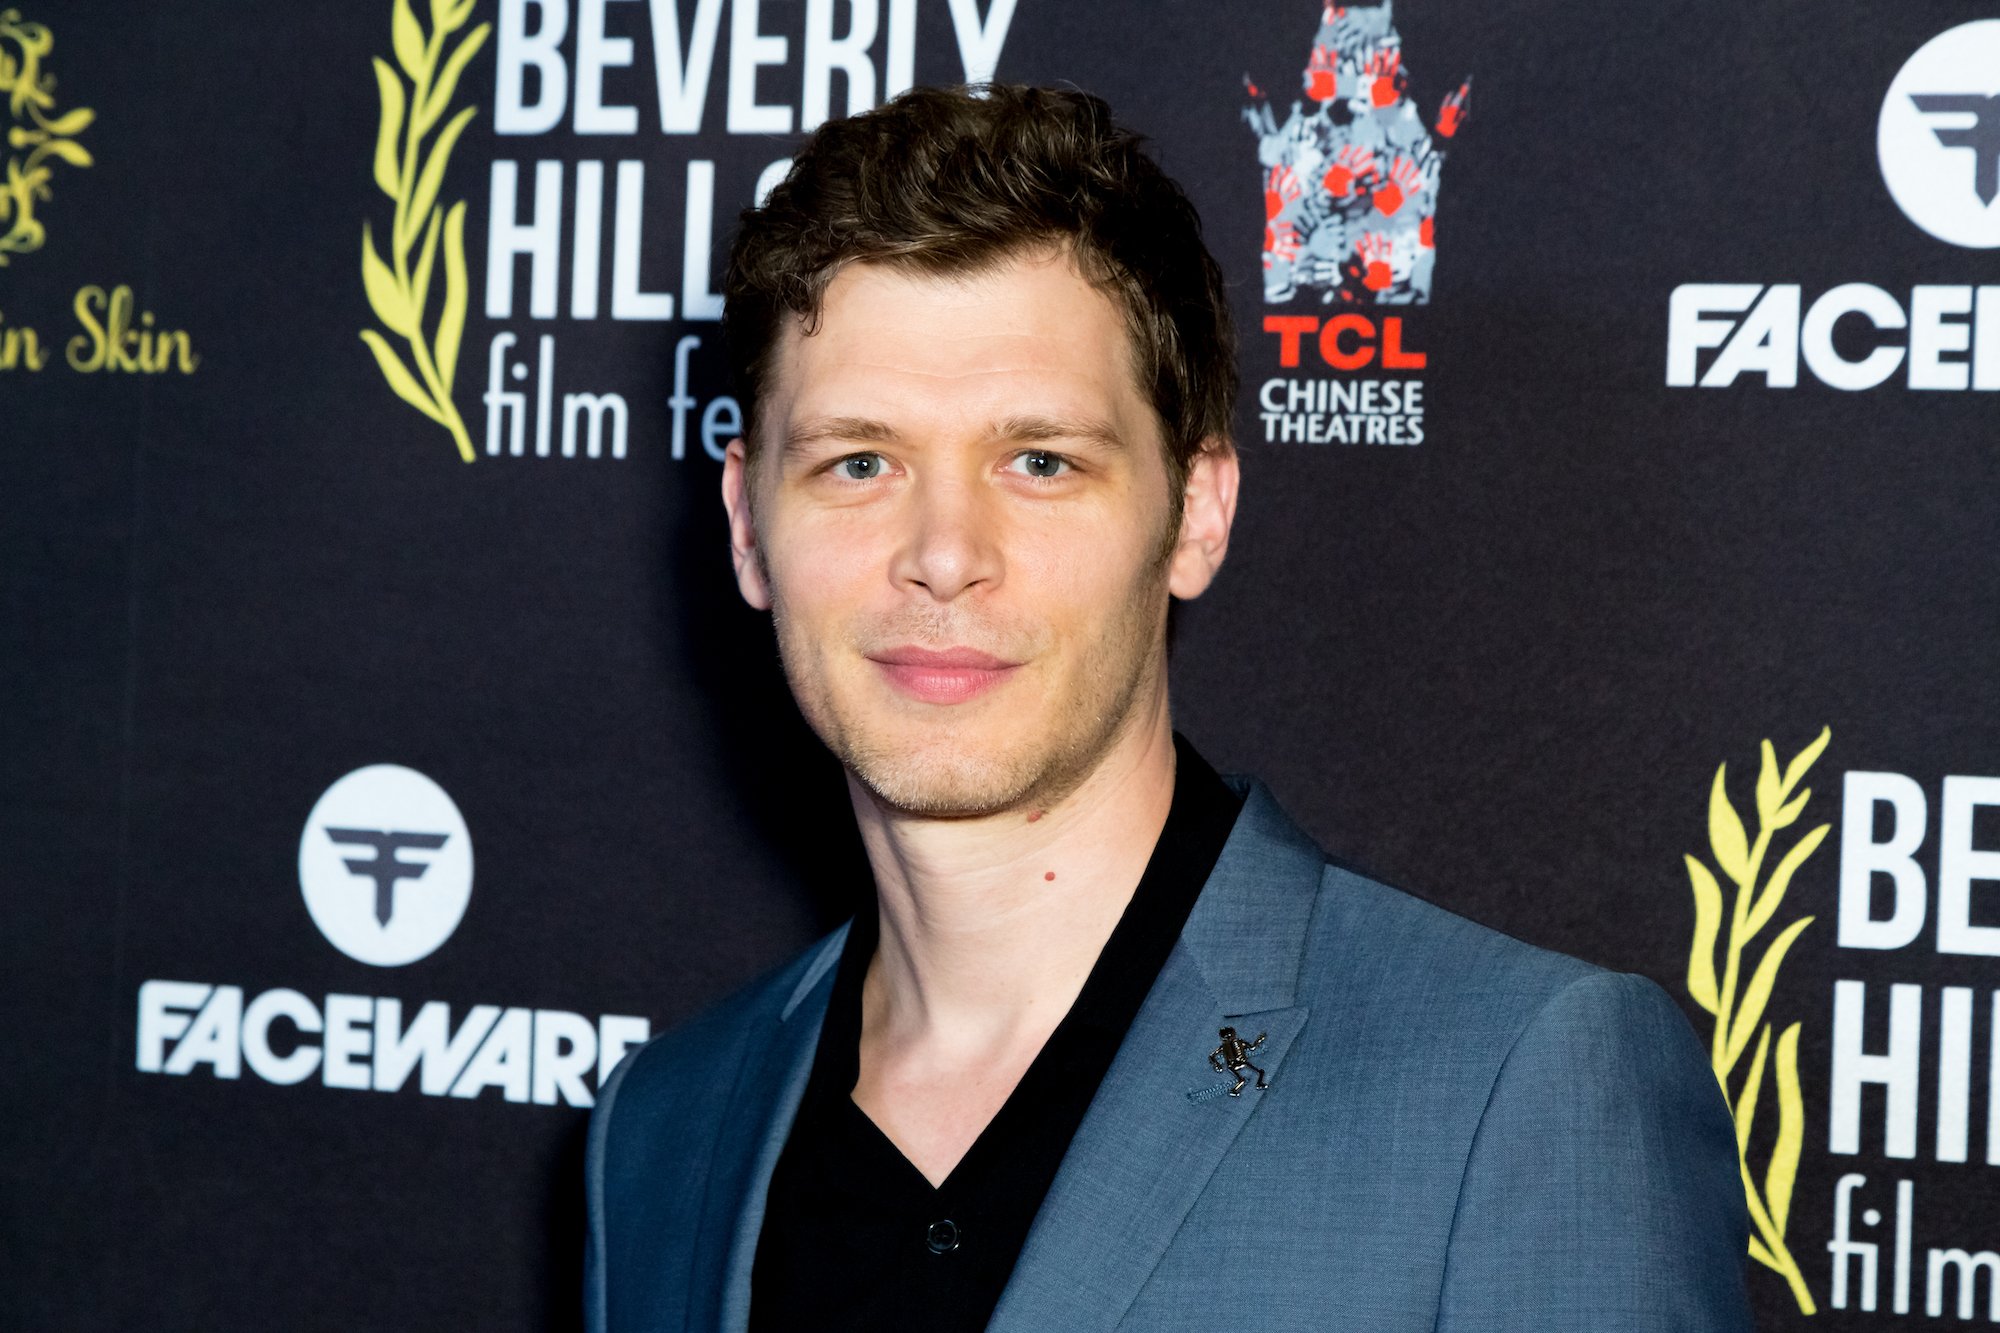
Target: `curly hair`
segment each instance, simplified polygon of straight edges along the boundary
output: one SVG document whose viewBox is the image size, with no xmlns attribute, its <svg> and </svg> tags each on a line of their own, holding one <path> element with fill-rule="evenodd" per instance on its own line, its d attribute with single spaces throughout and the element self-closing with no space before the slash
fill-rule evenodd
<svg viewBox="0 0 2000 1333">
<path fill-rule="evenodd" d="M 804 334 L 815 331 L 825 290 L 840 268 L 852 262 L 888 263 L 940 275 L 977 271 L 1047 245 L 1065 246 L 1081 274 L 1121 306 L 1138 383 L 1159 416 L 1176 506 L 1191 462 L 1203 447 L 1230 447 L 1231 414 L 1238 385 L 1234 335 L 1221 270 L 1202 242 L 1198 214 L 1180 187 L 1141 149 L 1141 136 L 1117 126 L 1105 101 L 1080 91 L 997 84 L 955 88 L 915 87 L 878 108 L 824 124 L 798 149 L 789 172 L 760 205 L 742 212 L 725 281 L 725 342 L 753 453 L 759 402 L 783 320 L 797 316 Z"/>
</svg>

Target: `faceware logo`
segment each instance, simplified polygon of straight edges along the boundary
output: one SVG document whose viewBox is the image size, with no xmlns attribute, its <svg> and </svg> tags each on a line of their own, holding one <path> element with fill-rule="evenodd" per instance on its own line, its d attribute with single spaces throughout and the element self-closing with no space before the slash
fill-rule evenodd
<svg viewBox="0 0 2000 1333">
<path fill-rule="evenodd" d="M 1887 190 L 1911 222 L 1935 238 L 1957 246 L 1988 250 L 2000 242 L 2000 117 L 2000 19 L 1985 19 L 1956 26 L 1926 43 L 1903 65 L 1884 98 L 1878 123 L 1877 149 Z"/>
<path fill-rule="evenodd" d="M 446 1001 L 332 992 L 317 999 L 283 985 L 247 995 L 243 986 L 152 978 L 138 987 L 135 1066 L 140 1073 L 184 1077 L 203 1069 L 219 1080 L 241 1080 L 246 1070 L 265 1083 L 289 1087 L 315 1080 L 325 1087 L 396 1094 L 412 1086 L 423 1096 L 475 1099 L 496 1088 L 505 1102 L 587 1107 L 627 1051 L 649 1038 L 648 1018 L 480 1003 L 455 1008 Z M 435 781 L 408 767 L 381 763 L 352 771 L 333 783 L 313 805 L 298 846 L 299 883 L 312 919 L 329 942 L 356 962 L 385 968 L 411 963 L 432 954 L 453 934 L 470 901 L 473 867 L 470 833 L 453 800 Z"/>
<path fill-rule="evenodd" d="M 473 869 L 471 839 L 459 810 L 444 789 L 420 772 L 391 763 L 356 769 L 331 785 L 313 807 L 300 840 L 298 863 L 301 890 L 312 919 L 329 942 L 354 960 L 377 966 L 401 966 L 429 956 L 447 940 L 461 921 L 471 896 Z"/>
<path fill-rule="evenodd" d="M 1279 306 L 1303 298 L 1336 313 L 1266 315 L 1262 328 L 1275 337 L 1279 369 L 1298 369 L 1304 358 L 1331 372 L 1422 370 L 1428 358 L 1408 345 L 1404 317 L 1363 314 L 1362 307 L 1427 305 L 1431 297 L 1437 252 L 1436 206 L 1446 148 L 1467 122 L 1469 78 L 1443 97 L 1428 128 L 1412 99 L 1413 80 L 1394 21 L 1393 0 L 1369 8 L 1327 3 L 1301 79 L 1301 94 L 1281 126 L 1256 82 L 1244 80 L 1254 103 L 1242 113 L 1257 138 L 1266 217 L 1262 258 L 1265 303 Z M 1265 381 L 1258 395 L 1266 442 L 1414 445 L 1424 440 L 1421 379 L 1296 378 L 1280 375 Z"/>
<path fill-rule="evenodd" d="M 1778 390 L 1798 387 L 1801 365 L 1823 386 L 1861 392 L 1899 381 L 1910 390 L 2000 390 L 2000 286 L 1918 284 L 1904 297 L 1866 281 L 1843 282 L 1810 297 L 1799 283 L 1700 282 L 1678 285 L 1669 298 L 1666 379 L 1668 387 L 1728 388 L 1744 380 Z M 1878 121 L 1877 150 L 1888 193 L 1912 223 L 1934 238 L 1965 248 L 2000 247 L 2000 20 L 1981 20 L 1954 27 L 1927 42 L 1906 61 L 1884 96 Z"/>
</svg>

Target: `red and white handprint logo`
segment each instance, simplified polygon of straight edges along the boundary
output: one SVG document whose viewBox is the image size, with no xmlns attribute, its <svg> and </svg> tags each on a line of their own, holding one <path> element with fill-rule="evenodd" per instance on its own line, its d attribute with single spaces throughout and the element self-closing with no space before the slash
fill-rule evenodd
<svg viewBox="0 0 2000 1333">
<path fill-rule="evenodd" d="M 1266 95 L 1245 76 L 1252 101 L 1243 114 L 1256 135 L 1265 191 L 1264 296 L 1271 303 L 1287 302 L 1302 292 L 1317 293 L 1321 301 L 1373 304 L 1421 304 L 1429 301 L 1436 259 L 1434 218 L 1443 159 L 1468 122 L 1471 82 L 1468 78 L 1442 96 L 1429 126 L 1416 98 L 1431 96 L 1415 83 L 1389 1 L 1358 5 L 1321 0 L 1320 24 L 1302 73 L 1302 94 L 1281 126 Z"/>
<path fill-rule="evenodd" d="M 1375 176 L 1375 158 L 1373 153 L 1357 144 L 1350 143 L 1340 147 L 1322 181 L 1327 192 L 1337 199 L 1349 197 L 1355 190 L 1357 181 L 1364 181 Z"/>
<path fill-rule="evenodd" d="M 1267 175 L 1265 191 L 1265 204 L 1267 220 L 1275 219 L 1285 206 L 1300 195 L 1302 189 L 1295 171 L 1289 164 L 1271 167 Z"/>
<path fill-rule="evenodd" d="M 1453 138 L 1467 119 L 1471 80 L 1467 79 L 1459 88 L 1445 98 L 1441 104 L 1435 123 L 1435 133 L 1441 138 Z"/>
<path fill-rule="evenodd" d="M 1392 216 L 1399 212 L 1407 201 L 1422 190 L 1422 176 L 1415 163 L 1408 158 L 1398 155 L 1389 169 L 1388 178 L 1373 191 L 1372 202 L 1377 212 L 1386 217 Z"/>
<path fill-rule="evenodd" d="M 1263 263 L 1268 270 L 1281 263 L 1288 265 L 1296 261 L 1300 252 L 1302 242 L 1296 225 L 1290 221 L 1280 219 L 1267 224 L 1265 233 Z"/>
<path fill-rule="evenodd" d="M 1394 252 L 1394 241 L 1386 235 L 1376 231 L 1364 235 L 1356 246 L 1357 269 L 1362 285 L 1374 293 L 1386 290 L 1393 281 L 1391 262 Z"/>
<path fill-rule="evenodd" d="M 1304 81 L 1304 89 L 1307 96 L 1315 102 L 1324 103 L 1334 98 L 1338 92 L 1338 61 L 1332 50 L 1324 45 L 1315 45 L 1309 59 Z"/>
<path fill-rule="evenodd" d="M 1391 106 L 1401 97 L 1406 78 L 1402 72 L 1400 50 L 1382 49 L 1372 54 L 1362 68 L 1364 82 L 1368 89 L 1371 103 L 1377 109 Z"/>
</svg>

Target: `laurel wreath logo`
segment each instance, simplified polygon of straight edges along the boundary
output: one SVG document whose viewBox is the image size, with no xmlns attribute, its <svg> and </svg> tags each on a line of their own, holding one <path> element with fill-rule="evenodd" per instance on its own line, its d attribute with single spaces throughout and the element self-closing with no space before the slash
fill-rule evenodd
<svg viewBox="0 0 2000 1333">
<path fill-rule="evenodd" d="M 1804 1136 L 1804 1104 L 1798 1072 L 1799 1022 L 1793 1022 L 1773 1040 L 1773 1024 L 1765 1020 L 1766 1008 L 1787 953 L 1814 918 L 1808 915 L 1789 923 L 1766 948 L 1743 985 L 1744 967 L 1749 946 L 1772 922 L 1797 871 L 1818 850 L 1830 827 L 1823 823 L 1798 838 L 1759 885 L 1775 836 L 1795 823 L 1811 797 L 1811 788 L 1792 794 L 1830 741 L 1829 727 L 1780 769 L 1771 741 L 1762 741 L 1762 764 L 1755 791 L 1757 832 L 1753 843 L 1726 792 L 1726 762 L 1718 767 L 1710 792 L 1708 816 L 1709 849 L 1719 870 L 1736 886 L 1719 983 L 1716 964 L 1723 914 L 1723 890 L 1710 867 L 1692 855 L 1684 857 L 1695 900 L 1696 921 L 1686 980 L 1690 996 L 1714 1018 L 1710 1061 L 1733 1113 L 1743 1183 L 1753 1226 L 1749 1255 L 1786 1279 L 1802 1313 L 1815 1314 L 1815 1303 L 1784 1237 Z M 1767 1073 L 1772 1073 L 1777 1103 L 1776 1133 L 1760 1186 L 1750 1167 L 1751 1141 Z M 1731 1078 L 1746 1051 L 1752 1058 L 1736 1092 L 1731 1091 Z"/>
<path fill-rule="evenodd" d="M 34 213 L 36 203 L 51 201 L 52 158 L 80 167 L 89 167 L 95 159 L 73 137 L 94 122 L 96 112 L 86 107 L 55 116 L 55 75 L 43 71 L 43 62 L 53 48 L 53 37 L 46 25 L 24 21 L 19 10 L 10 8 L 0 11 L 0 94 L 5 96 L 12 122 L 7 132 L 7 147 L 25 152 L 10 154 L 6 163 L 4 184 L 0 184 L 0 267 L 10 264 L 9 254 L 24 254 L 43 247 L 47 229 Z"/>
<path fill-rule="evenodd" d="M 452 393 L 468 302 L 468 285 L 464 245 L 465 201 L 446 207 L 438 198 L 450 156 L 477 107 L 461 109 L 426 147 L 426 138 L 442 118 L 466 68 L 488 38 L 490 23 L 473 28 L 446 56 L 447 40 L 467 22 L 478 0 L 430 0 L 431 31 L 427 37 L 407 0 L 395 0 L 390 28 L 396 69 L 378 56 L 372 60 L 382 108 L 373 164 L 374 183 L 394 202 L 388 263 L 378 254 L 370 222 L 363 221 L 362 277 L 369 304 L 384 328 L 407 345 L 415 375 L 379 330 L 365 329 L 361 333 L 391 391 L 450 433 L 464 462 L 476 457 Z M 444 293 L 433 332 L 424 326 L 439 248 L 444 258 Z"/>
</svg>

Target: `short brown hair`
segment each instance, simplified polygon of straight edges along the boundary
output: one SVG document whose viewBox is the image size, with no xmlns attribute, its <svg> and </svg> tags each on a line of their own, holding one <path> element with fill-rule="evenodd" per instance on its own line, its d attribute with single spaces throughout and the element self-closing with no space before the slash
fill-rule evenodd
<svg viewBox="0 0 2000 1333">
<path fill-rule="evenodd" d="M 825 124 L 798 150 L 789 172 L 761 205 L 744 211 L 731 251 L 725 286 L 725 339 L 750 437 L 783 318 L 797 315 L 812 332 L 828 282 L 848 262 L 888 262 L 938 274 L 970 272 L 1048 243 L 1066 246 L 1083 275 L 1122 306 L 1138 378 L 1162 424 L 1176 513 L 1188 468 L 1206 440 L 1228 442 L 1238 375 L 1222 272 L 1201 241 L 1199 218 L 1183 191 L 1141 150 L 1141 136 L 1116 126 L 1104 100 L 1079 91 L 1010 85 L 913 88 L 876 109 Z"/>
</svg>

